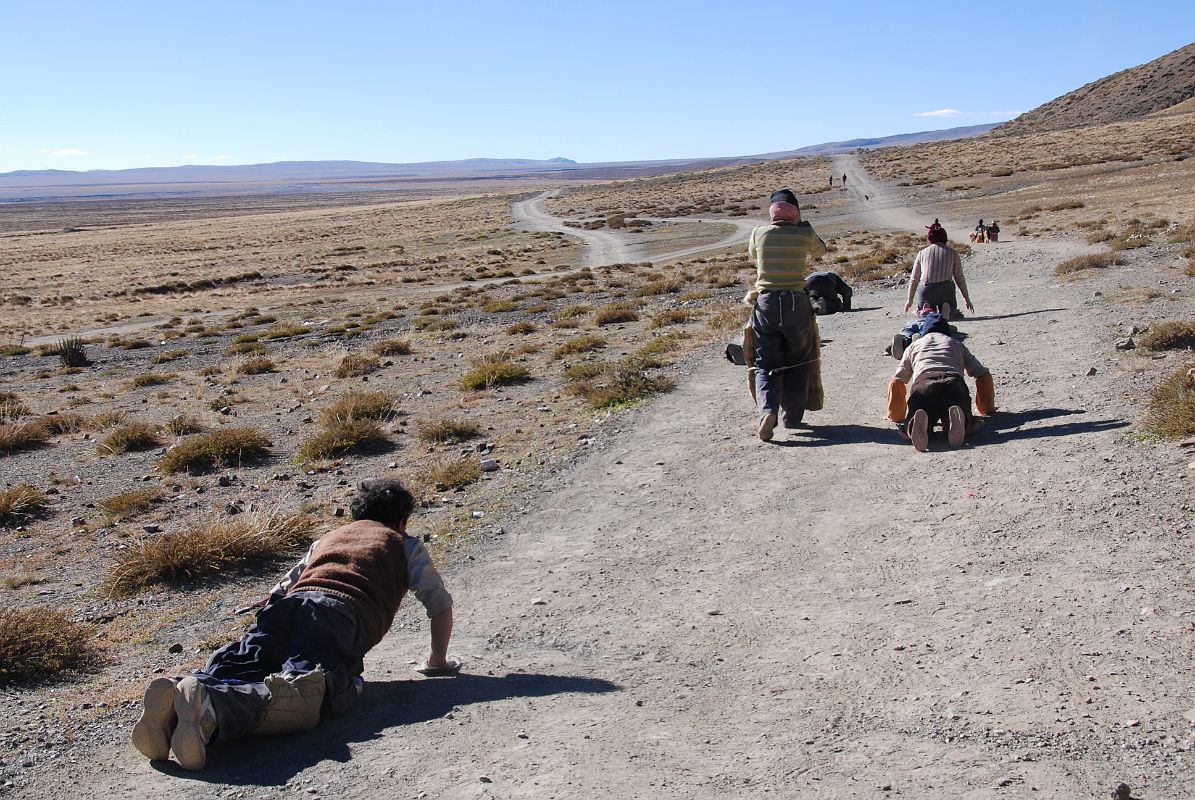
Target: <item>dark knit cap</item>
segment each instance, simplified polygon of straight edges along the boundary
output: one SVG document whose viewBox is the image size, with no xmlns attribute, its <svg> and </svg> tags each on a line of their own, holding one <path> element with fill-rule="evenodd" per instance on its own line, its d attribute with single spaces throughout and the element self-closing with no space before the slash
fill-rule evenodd
<svg viewBox="0 0 1195 800">
<path fill-rule="evenodd" d="M 785 188 L 774 191 L 769 198 L 769 203 L 782 202 L 786 202 L 799 207 L 799 203 L 795 194 L 789 188 Z"/>
</svg>

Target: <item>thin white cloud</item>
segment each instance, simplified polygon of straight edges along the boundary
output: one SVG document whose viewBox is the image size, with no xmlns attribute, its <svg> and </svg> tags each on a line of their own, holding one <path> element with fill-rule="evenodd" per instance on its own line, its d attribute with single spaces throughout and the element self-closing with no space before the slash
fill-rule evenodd
<svg viewBox="0 0 1195 800">
<path fill-rule="evenodd" d="M 948 117 L 961 116 L 964 112 L 955 109 L 947 108 L 930 111 L 914 113 L 914 116 L 919 117 Z"/>
<path fill-rule="evenodd" d="M 230 157 L 227 155 L 216 155 L 218 156 L 214 156 L 213 160 L 217 161 L 221 161 L 226 160 Z"/>
<path fill-rule="evenodd" d="M 154 157 L 150 154 L 145 154 L 144 157 L 145 160 L 150 160 Z"/>
<path fill-rule="evenodd" d="M 181 160 L 195 160 L 198 156 L 195 154 L 189 154 L 181 156 Z"/>
</svg>

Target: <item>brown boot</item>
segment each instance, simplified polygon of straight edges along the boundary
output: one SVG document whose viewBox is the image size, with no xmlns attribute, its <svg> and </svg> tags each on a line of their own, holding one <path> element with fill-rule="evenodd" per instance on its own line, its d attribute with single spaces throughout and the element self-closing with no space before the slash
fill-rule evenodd
<svg viewBox="0 0 1195 800">
<path fill-rule="evenodd" d="M 928 449 L 929 437 L 929 422 L 928 415 L 923 409 L 919 409 L 914 414 L 908 428 L 908 433 L 915 449 L 919 452 L 924 452 Z"/>
<path fill-rule="evenodd" d="M 952 448 L 958 448 L 963 445 L 966 434 L 966 423 L 964 411 L 960 406 L 955 405 L 948 408 L 947 432 L 948 442 Z"/>
</svg>

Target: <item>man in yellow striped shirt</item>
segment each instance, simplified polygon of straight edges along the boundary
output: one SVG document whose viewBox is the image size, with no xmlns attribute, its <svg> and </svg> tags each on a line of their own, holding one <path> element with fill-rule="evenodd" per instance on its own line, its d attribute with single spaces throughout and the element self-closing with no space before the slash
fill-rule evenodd
<svg viewBox="0 0 1195 800">
<path fill-rule="evenodd" d="M 749 239 L 748 254 L 755 262 L 757 270 L 751 323 L 754 340 L 753 367 L 756 373 L 756 392 L 760 418 L 758 433 L 761 440 L 770 441 L 778 421 L 789 429 L 801 426 L 808 389 L 809 366 L 818 356 L 820 342 L 815 341 L 813 315 L 809 299 L 804 290 L 809 261 L 824 254 L 827 248 L 810 224 L 800 219 L 799 203 L 791 189 L 781 189 L 771 194 L 769 212 L 772 224 L 755 227 Z"/>
</svg>

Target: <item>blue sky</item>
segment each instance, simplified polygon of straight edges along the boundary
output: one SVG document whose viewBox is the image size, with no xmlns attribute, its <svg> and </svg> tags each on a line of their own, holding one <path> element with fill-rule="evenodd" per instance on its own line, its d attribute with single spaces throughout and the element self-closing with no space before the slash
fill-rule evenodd
<svg viewBox="0 0 1195 800">
<path fill-rule="evenodd" d="M 973 14 L 960 13 L 961 4 L 655 1 L 555 2 L 328 2 L 237 0 L 131 2 L 0 0 L 4 39 L 0 52 L 0 170 L 113 168 L 327 159 L 403 162 L 479 157 L 570 158 L 585 162 L 740 155 L 782 150 L 836 140 L 1001 121 L 1107 74 L 1148 61 L 1195 40 L 1195 12 L 1183 2 L 1019 2 L 975 4 Z"/>
</svg>

